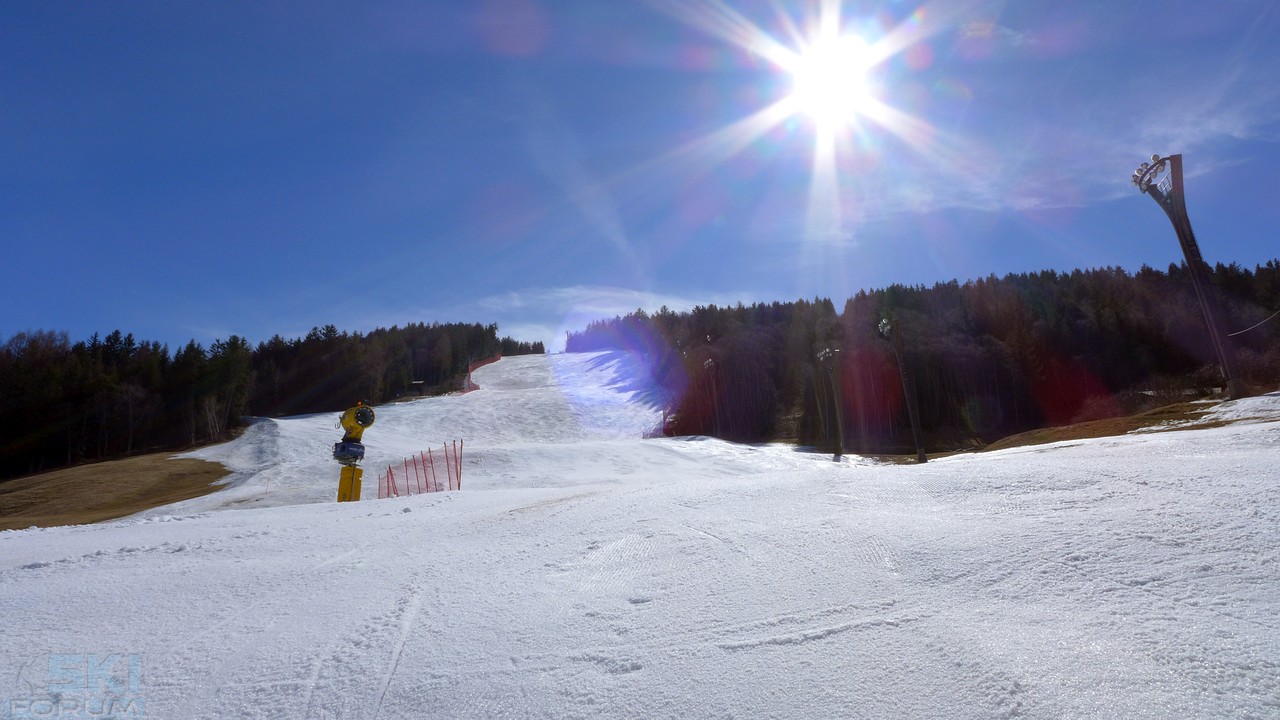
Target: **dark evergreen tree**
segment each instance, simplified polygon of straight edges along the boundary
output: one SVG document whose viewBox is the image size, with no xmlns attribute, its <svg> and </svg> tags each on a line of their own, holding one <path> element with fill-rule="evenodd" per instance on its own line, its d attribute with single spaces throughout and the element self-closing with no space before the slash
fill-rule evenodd
<svg viewBox="0 0 1280 720">
<path fill-rule="evenodd" d="M 510 354 L 545 351 L 541 343 L 526 343 L 497 337 L 497 324 L 415 324 L 404 328 L 378 329 L 366 335 L 340 331 L 333 325 L 315 328 L 302 339 L 287 340 L 277 335 L 253 348 L 245 338 L 234 335 L 205 347 L 193 341 L 170 356 L 168 348 L 117 330 L 71 346 L 65 333 L 19 333 L 0 345 L 0 480 L 68 465 L 158 449 L 184 447 L 225 439 L 246 415 L 277 415 L 341 410 L 356 400 L 383 403 L 410 392 L 423 379 L 433 393 L 458 389 L 471 362 L 506 351 Z"/>
<path fill-rule="evenodd" d="M 958 282 L 860 292 L 846 302 L 839 318 L 828 299 L 732 307 L 700 306 L 681 314 L 664 308 L 650 317 L 639 311 L 567 334 L 568 351 L 615 349 L 648 354 L 666 352 L 679 359 L 688 386 L 670 395 L 668 434 L 712 434 L 739 440 L 792 439 L 829 450 L 841 425 L 846 447 L 858 452 L 906 452 L 912 438 L 894 349 L 875 332 L 880 319 L 890 316 L 902 340 L 902 362 L 915 387 L 926 439 L 935 448 L 973 447 L 1021 430 L 1113 416 L 1183 397 L 1183 392 L 1204 393 L 1216 382 L 1215 360 L 1190 278 L 1183 267 L 1174 264 L 1165 273 L 1146 267 L 1132 275 L 1120 268 L 1015 274 Z M 1274 317 L 1280 302 L 1280 261 L 1250 269 L 1220 264 L 1213 273 L 1227 317 L 1237 351 L 1237 369 L 1247 383 L 1267 389 L 1280 381 L 1280 320 Z M 827 348 L 840 351 L 834 365 L 818 361 L 818 353 Z M 641 347 L 632 338 L 651 338 Z"/>
</svg>

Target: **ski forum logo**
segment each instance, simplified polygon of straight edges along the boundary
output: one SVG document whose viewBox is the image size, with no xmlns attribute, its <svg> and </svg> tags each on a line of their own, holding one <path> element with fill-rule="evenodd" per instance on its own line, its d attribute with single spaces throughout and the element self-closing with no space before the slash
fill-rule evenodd
<svg viewBox="0 0 1280 720">
<path fill-rule="evenodd" d="M 38 673 L 35 661 L 23 666 L 18 673 L 18 686 L 26 685 L 29 691 L 28 696 L 11 698 L 5 701 L 5 720 L 97 718 L 145 718 L 145 703 L 141 694 L 142 656 L 138 654 L 50 654 L 47 659 L 46 683 L 42 688 L 26 676 L 29 672 Z"/>
</svg>

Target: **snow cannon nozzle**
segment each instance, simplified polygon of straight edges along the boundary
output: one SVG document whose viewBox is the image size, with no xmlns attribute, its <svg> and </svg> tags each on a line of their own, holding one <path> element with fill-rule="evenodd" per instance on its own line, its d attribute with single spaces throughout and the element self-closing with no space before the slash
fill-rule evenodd
<svg viewBox="0 0 1280 720">
<path fill-rule="evenodd" d="M 360 444 L 365 430 L 374 424 L 376 415 L 373 408 L 362 403 L 349 408 L 342 414 L 339 423 L 345 432 L 341 442 Z"/>
</svg>

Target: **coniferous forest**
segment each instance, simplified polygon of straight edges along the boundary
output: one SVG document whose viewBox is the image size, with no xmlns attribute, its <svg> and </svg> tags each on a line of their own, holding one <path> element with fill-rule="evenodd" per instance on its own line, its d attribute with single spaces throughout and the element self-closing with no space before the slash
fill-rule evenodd
<svg viewBox="0 0 1280 720">
<path fill-rule="evenodd" d="M 528 343 L 497 337 L 497 324 L 413 324 L 363 333 L 340 332 L 332 325 L 314 329 L 303 338 L 290 340 L 276 336 L 253 347 L 245 339 L 234 335 L 205 347 L 193 341 L 171 354 L 166 346 L 117 331 L 72 344 L 65 333 L 41 331 L 16 334 L 0 347 L 0 480 L 88 461 L 163 449 L 182 448 L 226 439 L 246 415 L 271 416 L 342 410 L 359 399 L 377 404 L 411 393 L 436 393 L 457 389 L 471 362 L 498 354 L 511 355 L 545 352 L 541 342 Z"/>
<path fill-rule="evenodd" d="M 1117 416 L 1206 394 L 1221 385 L 1221 376 L 1192 282 L 1184 266 L 1172 264 L 1166 273 L 1145 266 L 1135 274 L 1111 268 L 1061 273 L 1051 271 L 914 287 L 894 286 L 848 298 L 840 313 L 829 299 L 730 307 L 696 307 L 690 312 L 635 313 L 595 324 L 566 338 L 568 351 L 623 348 L 649 357 L 653 379 L 667 408 L 664 432 L 669 435 L 712 435 L 738 441 L 786 440 L 832 449 L 842 428 L 848 451 L 873 454 L 910 452 L 914 446 L 904 386 L 893 344 L 878 331 L 885 318 L 900 341 L 902 363 L 916 398 L 926 451 L 980 447 L 1004 436 L 1036 428 Z M 1280 304 L 1280 261 L 1250 269 L 1219 264 L 1211 278 L 1222 301 L 1228 332 L 1246 331 L 1234 336 L 1236 374 L 1257 392 L 1280 386 Z"/>
<path fill-rule="evenodd" d="M 1144 267 L 1135 274 L 1114 267 L 1062 273 L 1052 271 L 859 292 L 838 309 L 830 299 L 631 313 L 567 334 L 567 352 L 624 349 L 646 359 L 652 374 L 651 398 L 665 407 L 663 432 L 670 435 L 712 435 L 743 442 L 781 440 L 832 449 L 841 431 L 848 452 L 905 453 L 913 447 L 907 400 L 895 346 L 877 328 L 888 318 L 917 407 L 928 452 L 976 447 L 1024 430 L 1115 416 L 1212 392 L 1222 381 L 1191 279 L 1183 265 L 1171 265 L 1166 272 Z M 496 324 L 417 324 L 363 333 L 340 332 L 331 324 L 297 339 L 272 338 L 254 347 L 237 335 L 205 347 L 193 341 L 177 351 L 118 332 L 72 344 L 64 332 L 21 332 L 0 345 L 0 480 L 87 461 L 224 440 L 244 417 L 338 411 L 359 398 L 377 404 L 408 394 L 456 389 L 471 362 L 497 354 L 543 353 L 544 345 L 498 338 Z M 1280 260 L 1250 268 L 1218 264 L 1211 272 L 1235 351 L 1236 374 L 1255 391 L 1274 390 L 1280 377 Z"/>
</svg>

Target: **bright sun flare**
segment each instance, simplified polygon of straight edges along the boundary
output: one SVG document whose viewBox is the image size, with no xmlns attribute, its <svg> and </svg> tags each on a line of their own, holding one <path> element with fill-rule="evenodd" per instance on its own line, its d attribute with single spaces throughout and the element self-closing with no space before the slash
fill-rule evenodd
<svg viewBox="0 0 1280 720">
<path fill-rule="evenodd" d="M 800 53 L 789 69 L 792 77 L 793 89 L 790 100 L 796 111 L 808 115 L 818 126 L 830 129 L 849 124 L 864 112 L 871 98 L 868 87 L 866 74 L 869 68 L 867 46 L 859 37 L 849 35 L 823 38 Z"/>
<path fill-rule="evenodd" d="M 783 90 L 781 80 L 790 84 L 780 99 L 690 142 L 671 154 L 672 158 L 688 156 L 715 164 L 741 152 L 780 126 L 790 128 L 789 120 L 801 116 L 809 118 L 813 146 L 806 237 L 821 240 L 846 237 L 845 210 L 851 206 L 841 187 L 842 173 L 856 171 L 862 152 L 875 149 L 875 141 L 886 132 L 917 148 L 926 148 L 936 133 L 929 124 L 887 103 L 882 95 L 893 88 L 882 81 L 882 63 L 913 46 L 943 27 L 943 22 L 925 23 L 922 8 L 898 25 L 887 29 L 872 21 L 842 21 L 842 0 L 811 0 L 802 18 L 783 13 L 777 23 L 782 32 L 777 38 L 722 0 L 648 0 L 691 26 L 718 37 L 770 63 L 769 90 Z"/>
</svg>

